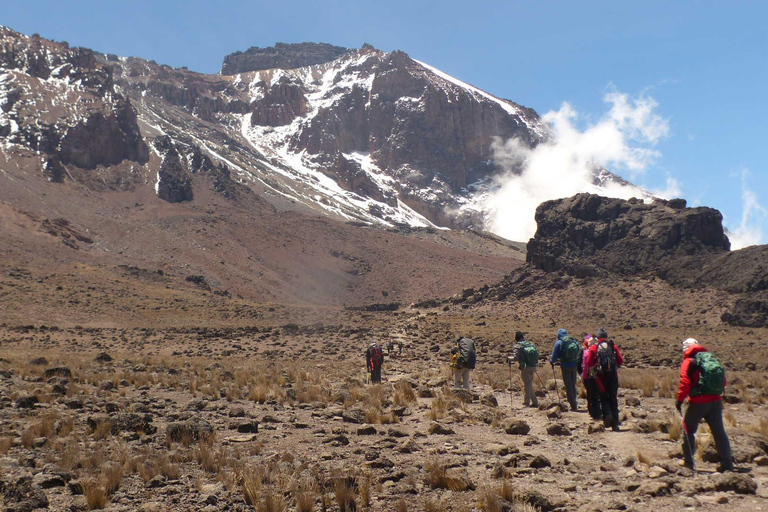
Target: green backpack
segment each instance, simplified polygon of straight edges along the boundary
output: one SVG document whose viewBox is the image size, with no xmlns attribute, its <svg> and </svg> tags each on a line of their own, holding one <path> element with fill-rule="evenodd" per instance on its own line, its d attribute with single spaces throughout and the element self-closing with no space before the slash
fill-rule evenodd
<svg viewBox="0 0 768 512">
<path fill-rule="evenodd" d="M 708 352 L 698 352 L 695 357 L 695 364 L 699 371 L 699 381 L 697 385 L 693 387 L 690 393 L 691 396 L 708 395 L 722 395 L 725 387 L 725 372 L 723 367 L 717 360 L 714 355 Z"/>
<path fill-rule="evenodd" d="M 539 358 L 539 352 L 531 342 L 524 340 L 520 342 L 520 355 L 519 359 L 522 367 L 537 367 Z"/>
<path fill-rule="evenodd" d="M 562 348 L 561 357 L 563 362 L 570 363 L 577 363 L 581 360 L 582 354 L 581 348 L 576 340 L 569 336 L 567 336 L 562 339 Z"/>
</svg>

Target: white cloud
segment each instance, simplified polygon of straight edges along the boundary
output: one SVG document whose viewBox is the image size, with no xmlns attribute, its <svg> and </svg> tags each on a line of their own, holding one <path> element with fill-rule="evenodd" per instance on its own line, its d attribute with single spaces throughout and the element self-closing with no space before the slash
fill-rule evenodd
<svg viewBox="0 0 768 512">
<path fill-rule="evenodd" d="M 768 217 L 768 209 L 760 203 L 757 196 L 754 191 L 750 190 L 747 183 L 750 173 L 748 169 L 743 169 L 741 173 L 742 199 L 742 212 L 740 224 L 735 230 L 727 230 L 727 234 L 731 242 L 731 248 L 734 250 L 754 245 L 758 245 L 764 243 L 763 232 L 764 234 L 764 226 Z"/>
<path fill-rule="evenodd" d="M 493 145 L 494 161 L 506 171 L 496 184 L 496 188 L 482 199 L 483 209 L 489 213 L 486 229 L 512 240 L 525 241 L 535 233 L 536 227 L 534 216 L 536 207 L 543 201 L 570 196 L 580 192 L 589 192 L 619 198 L 647 197 L 649 193 L 638 187 L 622 185 L 612 182 L 595 185 L 594 173 L 597 168 L 629 173 L 630 177 L 640 176 L 661 154 L 651 147 L 669 134 L 669 125 L 667 120 L 656 114 L 657 102 L 644 94 L 635 98 L 611 89 L 603 99 L 611 108 L 598 122 L 581 129 L 577 125 L 578 114 L 568 103 L 564 103 L 559 110 L 546 113 L 542 118 L 551 128 L 551 140 L 532 149 L 518 140 L 498 141 Z M 668 176 L 666 190 L 653 193 L 662 197 L 679 196 L 680 187 L 676 180 Z"/>
</svg>

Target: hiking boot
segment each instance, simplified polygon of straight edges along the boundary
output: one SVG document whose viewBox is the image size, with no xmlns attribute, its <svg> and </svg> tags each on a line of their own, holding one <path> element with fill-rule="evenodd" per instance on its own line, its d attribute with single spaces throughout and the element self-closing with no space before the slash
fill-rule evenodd
<svg viewBox="0 0 768 512">
<path fill-rule="evenodd" d="M 620 429 L 618 425 L 614 425 L 612 428 L 612 431 L 617 432 L 621 431 L 620 430 Z"/>
<path fill-rule="evenodd" d="M 612 416 L 607 416 L 603 418 L 603 423 L 604 427 L 608 428 L 612 426 L 613 424 L 613 420 Z"/>
<path fill-rule="evenodd" d="M 733 466 L 727 466 L 719 465 L 718 467 L 717 465 L 716 471 L 720 473 L 731 472 L 735 471 Z"/>
</svg>

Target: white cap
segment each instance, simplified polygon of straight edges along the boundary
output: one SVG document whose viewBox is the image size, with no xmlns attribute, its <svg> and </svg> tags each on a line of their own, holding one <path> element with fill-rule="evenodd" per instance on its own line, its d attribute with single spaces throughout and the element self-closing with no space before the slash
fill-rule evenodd
<svg viewBox="0 0 768 512">
<path fill-rule="evenodd" d="M 690 338 L 686 339 L 682 343 L 683 352 L 686 352 L 690 347 L 694 345 L 698 345 L 699 343 L 696 339 Z"/>
</svg>

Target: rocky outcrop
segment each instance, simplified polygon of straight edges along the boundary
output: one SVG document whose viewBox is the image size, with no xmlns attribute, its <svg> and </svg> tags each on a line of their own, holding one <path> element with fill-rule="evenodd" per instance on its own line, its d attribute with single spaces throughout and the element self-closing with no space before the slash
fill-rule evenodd
<svg viewBox="0 0 768 512">
<path fill-rule="evenodd" d="M 286 77 L 282 78 L 270 88 L 262 99 L 256 102 L 251 118 L 251 124 L 255 126 L 281 126 L 290 124 L 296 118 L 306 114 L 308 103 L 301 85 L 292 81 Z"/>
<path fill-rule="evenodd" d="M 306 42 L 292 44 L 278 43 L 273 47 L 262 48 L 252 47 L 244 52 L 236 52 L 225 57 L 221 71 L 221 75 L 229 75 L 246 72 L 278 68 L 289 69 L 325 63 L 332 61 L 344 54 L 353 50 L 324 43 L 312 43 Z"/>
<path fill-rule="evenodd" d="M 548 272 L 561 270 L 578 277 L 610 273 L 624 275 L 654 273 L 664 277 L 668 270 L 683 258 L 705 254 L 711 255 L 728 252 L 730 243 L 722 228 L 722 216 L 719 211 L 707 207 L 687 208 L 684 200 L 644 202 L 637 199 L 626 200 L 610 198 L 589 194 L 579 194 L 569 198 L 544 202 L 536 210 L 537 232 L 528 244 L 527 262 L 540 269 Z"/>
<path fill-rule="evenodd" d="M 144 164 L 149 160 L 148 148 L 143 139 L 139 130 L 135 112 L 129 101 L 118 97 L 110 110 L 96 112 L 67 130 L 61 140 L 58 155 L 61 162 L 66 165 L 70 164 L 87 169 L 93 169 L 100 165 L 109 166 L 128 160 Z"/>
</svg>

